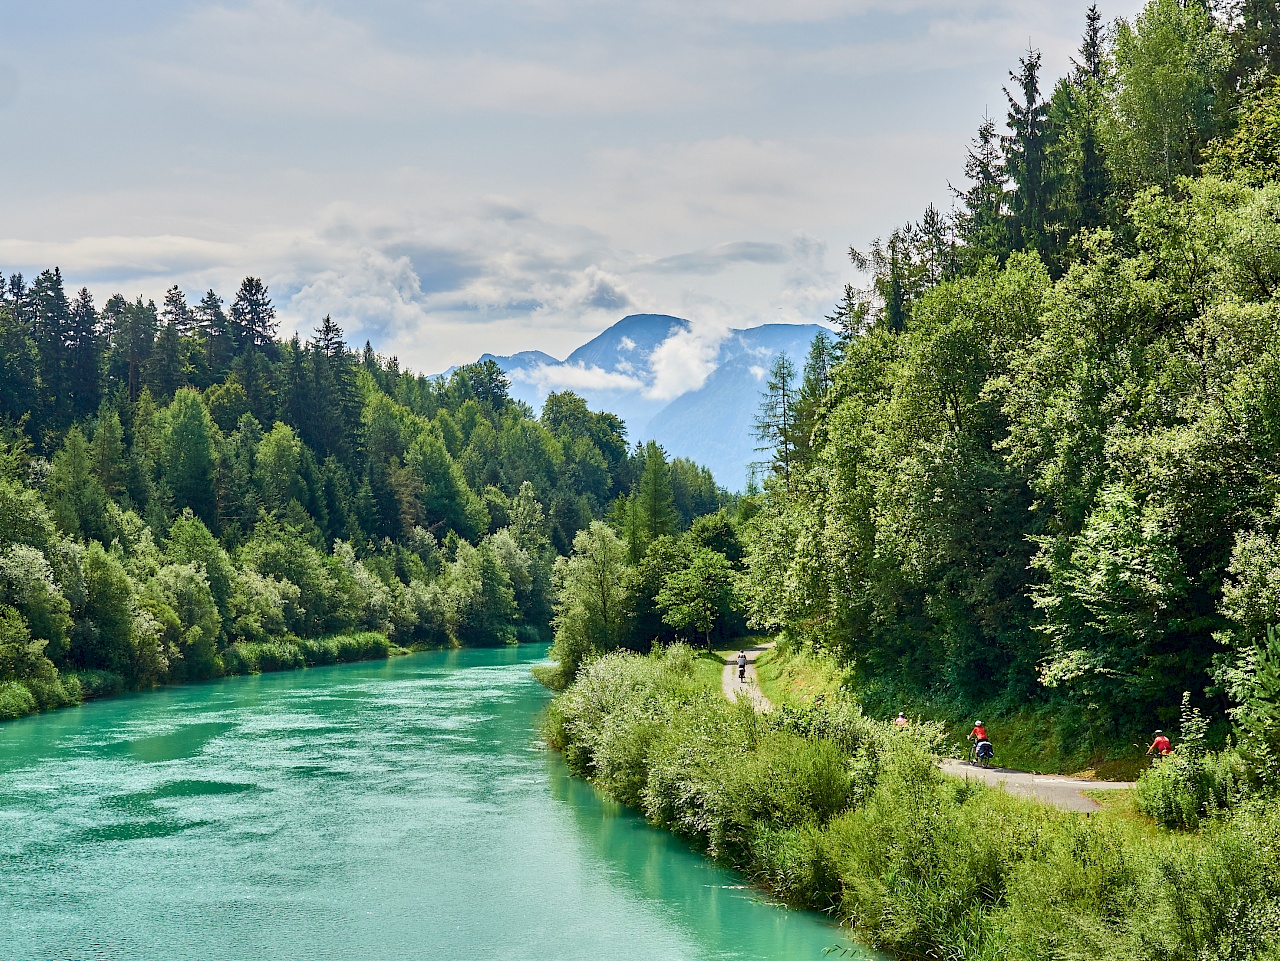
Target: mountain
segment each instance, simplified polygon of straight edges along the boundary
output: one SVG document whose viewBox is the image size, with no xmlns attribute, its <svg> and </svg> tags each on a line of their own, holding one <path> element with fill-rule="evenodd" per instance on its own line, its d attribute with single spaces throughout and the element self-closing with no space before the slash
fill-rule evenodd
<svg viewBox="0 0 1280 961">
<path fill-rule="evenodd" d="M 701 338 L 689 320 L 662 314 L 628 315 L 560 361 L 541 351 L 526 351 L 507 356 L 484 354 L 479 360 L 493 359 L 511 377 L 511 395 L 539 410 L 548 392 L 569 389 L 582 395 L 593 409 L 614 412 L 628 424 L 630 441 L 657 440 L 671 455 L 687 457 L 711 469 L 718 483 L 730 489 L 741 489 L 746 483 L 750 463 L 759 459 L 753 427 L 766 374 L 778 354 L 784 351 L 801 367 L 820 325 L 772 324 L 727 332 L 711 339 Z M 688 384 L 673 380 L 671 364 L 687 374 Z"/>
</svg>

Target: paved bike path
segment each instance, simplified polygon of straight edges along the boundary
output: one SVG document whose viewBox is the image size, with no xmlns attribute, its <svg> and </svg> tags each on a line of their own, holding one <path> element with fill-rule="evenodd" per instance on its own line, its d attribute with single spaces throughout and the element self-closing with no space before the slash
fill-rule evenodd
<svg viewBox="0 0 1280 961">
<path fill-rule="evenodd" d="M 977 780 L 1012 794 L 1028 797 L 1070 811 L 1090 813 L 1100 810 L 1102 805 L 1081 793 L 1087 790 L 1125 789 L 1135 787 L 1133 782 L 1102 781 L 1038 774 L 996 767 L 985 768 L 971 762 L 943 758 L 938 766 L 948 776 Z M 758 655 L 774 645 L 771 643 L 746 649 L 748 660 L 745 683 L 737 678 L 736 650 L 725 655 L 725 666 L 722 676 L 722 689 L 726 698 L 733 702 L 747 696 L 757 711 L 765 712 L 772 709 L 772 704 L 760 690 L 755 664 Z"/>
<path fill-rule="evenodd" d="M 941 771 L 950 776 L 978 780 L 1013 794 L 1029 797 L 1066 810 L 1091 813 L 1101 809 L 1102 805 L 1081 793 L 1086 790 L 1107 790 L 1133 788 L 1134 782 L 1103 781 L 1038 774 L 995 767 L 984 768 L 971 762 L 945 758 L 940 764 Z"/>
</svg>

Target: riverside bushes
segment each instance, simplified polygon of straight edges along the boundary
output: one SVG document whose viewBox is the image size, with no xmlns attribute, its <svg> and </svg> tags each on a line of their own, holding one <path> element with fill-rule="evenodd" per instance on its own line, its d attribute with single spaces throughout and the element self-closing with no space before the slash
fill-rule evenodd
<svg viewBox="0 0 1280 961">
<path fill-rule="evenodd" d="M 818 705 L 757 715 L 746 706 L 730 704 L 695 680 L 692 652 L 679 644 L 646 658 L 617 652 L 590 662 L 550 709 L 545 730 L 572 770 L 792 904 L 829 911 L 865 941 L 908 958 L 988 959 L 1280 959 L 1280 818 L 1259 799 L 1239 803 L 1193 832 L 1169 832 L 1130 817 L 1104 813 L 1088 819 L 939 774 L 933 752 L 940 733 L 926 724 L 902 732 L 866 717 L 843 695 Z M 1205 771 L 1227 762 L 1215 754 L 1199 759 Z M 1154 777 L 1172 779 L 1175 766 L 1167 760 Z"/>
<path fill-rule="evenodd" d="M 331 636 L 320 638 L 266 641 L 262 642 L 242 642 L 232 645 L 225 654 L 226 674 L 250 674 L 382 658 L 390 655 L 391 645 L 386 636 L 376 632 L 364 632 L 356 634 Z"/>
</svg>

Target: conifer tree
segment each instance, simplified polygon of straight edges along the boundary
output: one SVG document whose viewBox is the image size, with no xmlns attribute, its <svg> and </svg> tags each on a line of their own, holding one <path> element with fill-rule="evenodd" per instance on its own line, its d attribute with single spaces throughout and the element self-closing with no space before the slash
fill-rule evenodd
<svg viewBox="0 0 1280 961">
<path fill-rule="evenodd" d="M 192 309 L 188 306 L 184 292 L 176 284 L 166 291 L 162 308 L 160 314 L 162 320 L 166 323 L 174 325 L 182 336 L 190 336 L 196 331 L 196 319 Z"/>
<path fill-rule="evenodd" d="M 189 508 L 212 529 L 216 523 L 216 501 L 213 481 L 215 461 L 214 437 L 216 429 L 198 393 L 190 388 L 177 391 L 172 403 L 164 414 L 164 426 L 161 442 L 165 478 L 173 493 L 175 507 Z"/>
<path fill-rule="evenodd" d="M 670 475 L 670 469 L 664 449 L 654 441 L 647 441 L 642 450 L 643 468 L 632 499 L 632 520 L 645 547 L 659 536 L 676 533 L 678 521 Z"/>
<path fill-rule="evenodd" d="M 68 340 L 71 324 L 70 307 L 59 268 L 40 272 L 31 288 L 30 295 L 33 339 L 39 353 L 39 371 L 45 397 L 46 416 L 42 420 L 42 427 L 62 425 L 70 414 L 68 364 Z"/>
<path fill-rule="evenodd" d="M 0 370 L 0 419 L 16 423 L 30 415 L 38 400 L 39 357 L 26 319 L 25 292 L 21 284 L 21 275 L 15 274 L 10 286 L 6 288 L 0 276 L 0 356 L 3 360 Z M 12 295 L 16 287 L 18 297 Z"/>
<path fill-rule="evenodd" d="M 87 288 L 82 288 L 71 306 L 67 342 L 67 367 L 69 394 L 73 416 L 78 419 L 86 416 L 96 409 L 101 401 L 102 385 L 102 339 L 99 332 L 98 315 L 94 307 L 92 296 Z"/>
<path fill-rule="evenodd" d="M 123 493 L 126 475 L 125 471 L 122 423 L 116 410 L 105 403 L 99 411 L 91 448 L 91 459 L 93 470 L 103 488 L 110 497 L 117 497 Z"/>
<path fill-rule="evenodd" d="M 1020 72 L 1009 74 L 1015 85 L 1015 92 L 1004 90 L 1008 103 L 1008 125 L 1011 132 L 1002 138 L 1004 153 L 1004 168 L 1015 187 L 1010 197 L 1011 215 L 1011 242 L 1014 249 L 1046 250 L 1046 225 L 1049 202 L 1046 163 L 1047 131 L 1047 104 L 1041 100 L 1039 81 L 1041 55 L 1039 51 L 1030 50 L 1020 59 Z"/>
<path fill-rule="evenodd" d="M 187 384 L 187 365 L 184 358 L 182 341 L 178 326 L 170 320 L 161 327 L 147 364 L 146 383 L 154 395 L 162 401 L 172 398 L 176 392 Z"/>
<path fill-rule="evenodd" d="M 223 309 L 223 300 L 210 288 L 193 310 L 196 333 L 203 345 L 207 366 L 215 376 L 225 370 L 231 359 L 233 346 L 230 323 Z"/>
<path fill-rule="evenodd" d="M 768 459 L 760 464 L 781 477 L 785 490 L 791 491 L 791 474 L 795 458 L 796 426 L 795 366 L 784 352 L 779 354 L 770 370 L 756 424 L 756 436 L 763 444 L 756 449 L 769 455 Z"/>
<path fill-rule="evenodd" d="M 250 346 L 267 351 L 274 350 L 276 326 L 275 310 L 268 295 L 267 289 L 260 278 L 246 277 L 242 282 L 230 310 L 230 318 L 235 339 L 241 349 Z"/>
<path fill-rule="evenodd" d="M 1008 248 L 1008 229 L 1006 225 L 1006 190 L 1007 178 L 1004 168 L 999 136 L 992 118 L 985 116 L 971 144 L 965 163 L 965 176 L 971 183 L 966 191 L 954 190 L 964 207 L 960 217 L 960 233 L 974 260 L 991 255 L 1003 260 Z"/>
</svg>

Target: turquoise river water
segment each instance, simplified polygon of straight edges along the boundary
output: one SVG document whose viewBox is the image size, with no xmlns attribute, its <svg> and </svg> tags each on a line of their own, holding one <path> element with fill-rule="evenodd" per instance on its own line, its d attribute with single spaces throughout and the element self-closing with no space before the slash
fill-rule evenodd
<svg viewBox="0 0 1280 961">
<path fill-rule="evenodd" d="M 766 903 L 739 880 L 568 775 L 559 759 L 537 742 L 537 723 L 548 697 L 528 669 L 545 648 L 445 652 L 163 689 L 0 725 L 0 958 L 475 959 L 690 961 L 761 959 L 800 961 L 849 956 L 850 942 L 820 917 Z"/>
</svg>

